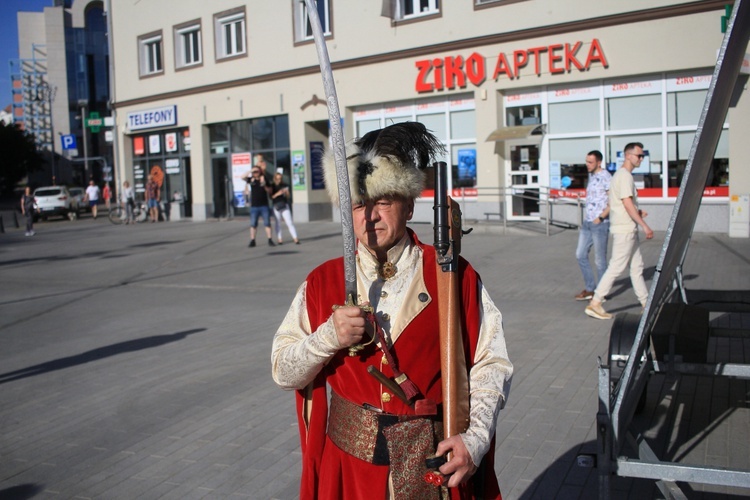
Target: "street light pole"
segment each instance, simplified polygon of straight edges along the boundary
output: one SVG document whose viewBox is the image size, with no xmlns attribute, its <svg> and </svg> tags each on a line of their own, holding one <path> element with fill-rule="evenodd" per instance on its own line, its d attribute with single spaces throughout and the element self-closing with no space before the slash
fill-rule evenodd
<svg viewBox="0 0 750 500">
<path fill-rule="evenodd" d="M 83 140 L 83 146 L 84 166 L 85 176 L 84 183 L 86 183 L 90 180 L 89 176 L 88 165 L 88 159 L 87 136 L 87 129 L 86 116 L 88 101 L 85 99 L 79 99 L 78 104 L 81 109 L 81 120 Z"/>
<path fill-rule="evenodd" d="M 56 186 L 56 168 L 55 145 L 55 141 L 52 106 L 56 95 L 57 87 L 55 86 L 51 86 L 46 81 L 42 81 L 37 87 L 36 101 L 41 102 L 46 102 L 49 110 L 50 132 L 50 148 L 52 177 L 52 184 Z"/>
</svg>

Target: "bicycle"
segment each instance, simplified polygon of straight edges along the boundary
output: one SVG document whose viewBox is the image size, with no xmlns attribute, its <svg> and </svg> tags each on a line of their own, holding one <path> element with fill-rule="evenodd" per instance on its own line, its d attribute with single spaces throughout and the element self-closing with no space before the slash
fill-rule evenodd
<svg viewBox="0 0 750 500">
<path fill-rule="evenodd" d="M 122 225 L 127 219 L 127 212 L 124 206 L 121 204 L 110 209 L 108 216 L 110 222 L 116 225 Z M 148 216 L 148 210 L 145 203 L 136 203 L 133 208 L 133 218 L 135 222 L 141 223 L 147 220 Z"/>
</svg>

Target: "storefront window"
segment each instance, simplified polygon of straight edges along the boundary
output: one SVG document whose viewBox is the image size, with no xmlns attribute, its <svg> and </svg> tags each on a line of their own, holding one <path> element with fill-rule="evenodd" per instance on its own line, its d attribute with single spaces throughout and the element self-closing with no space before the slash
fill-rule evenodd
<svg viewBox="0 0 750 500">
<path fill-rule="evenodd" d="M 236 199 L 238 192 L 240 197 L 244 186 L 237 186 L 232 183 L 226 184 L 238 176 L 241 169 L 246 169 L 262 154 L 267 164 L 268 171 L 272 173 L 280 169 L 287 180 L 291 179 L 291 169 L 289 145 L 288 116 L 284 115 L 209 125 L 209 141 L 211 149 L 214 213 L 217 218 L 227 214 L 232 200 Z M 235 213 L 242 214 L 248 212 L 246 207 L 234 206 Z M 249 159 L 243 158 L 243 153 L 251 155 Z"/>
<path fill-rule="evenodd" d="M 251 150 L 250 143 L 251 137 L 250 120 L 244 120 L 230 123 L 230 128 L 232 152 L 246 152 Z"/>
<path fill-rule="evenodd" d="M 214 124 L 209 126 L 210 148 L 212 154 L 222 154 L 228 152 L 229 140 L 228 128 L 226 124 L 222 123 L 223 124 Z"/>
<path fill-rule="evenodd" d="M 651 95 L 645 95 L 610 98 L 606 99 L 605 106 L 607 130 L 635 130 L 647 128 L 657 128 L 662 126 L 661 111 L 661 94 L 653 94 Z"/>
<path fill-rule="evenodd" d="M 541 105 L 533 105 L 511 107 L 506 110 L 506 125 L 509 127 L 525 125 L 541 124 Z"/>
<path fill-rule="evenodd" d="M 697 91 L 678 92 L 674 92 L 667 94 L 667 106 L 668 126 L 680 126 L 697 125 L 699 120 L 706 97 L 707 91 L 703 90 L 695 90 Z"/>
<path fill-rule="evenodd" d="M 253 147 L 254 150 L 269 149 L 273 148 L 274 140 L 274 118 L 260 118 L 252 121 Z"/>
<path fill-rule="evenodd" d="M 588 177 L 588 173 L 585 163 L 586 156 L 589 151 L 600 149 L 600 144 L 598 136 L 593 138 L 567 139 L 549 140 L 550 162 L 559 162 L 560 166 L 560 185 L 551 185 L 550 187 L 558 189 L 582 189 L 586 188 Z"/>
<path fill-rule="evenodd" d="M 445 122 L 445 115 L 441 113 L 439 114 L 430 114 L 420 115 L 417 117 L 417 121 L 425 125 L 425 127 L 436 135 L 440 140 L 445 140 L 447 137 Z"/>
<path fill-rule="evenodd" d="M 669 152 L 668 173 L 668 186 L 673 189 L 680 186 L 694 138 L 695 132 L 668 133 L 668 148 Z M 728 186 L 729 180 L 728 168 L 729 164 L 728 131 L 726 129 L 721 133 L 706 181 L 706 187 L 723 187 Z"/>
<path fill-rule="evenodd" d="M 451 139 L 464 139 L 476 137 L 476 122 L 474 110 L 465 110 L 463 111 L 450 112 Z"/>
<path fill-rule="evenodd" d="M 591 100 L 589 101 L 569 102 L 553 103 L 549 105 L 549 133 L 561 133 L 599 132 L 600 128 L 599 100 Z"/>
<path fill-rule="evenodd" d="M 636 183 L 637 188 L 662 188 L 661 172 L 664 159 L 661 134 L 642 134 L 638 135 L 618 136 L 608 137 L 606 142 L 607 146 L 604 155 L 607 168 L 612 173 L 621 166 L 624 155 L 623 150 L 628 143 L 637 142 L 643 144 L 643 149 L 646 156 L 639 167 L 632 172 Z"/>
<path fill-rule="evenodd" d="M 361 138 L 369 132 L 376 130 L 380 128 L 380 122 L 379 118 L 374 120 L 362 120 L 357 122 L 357 137 Z"/>
</svg>

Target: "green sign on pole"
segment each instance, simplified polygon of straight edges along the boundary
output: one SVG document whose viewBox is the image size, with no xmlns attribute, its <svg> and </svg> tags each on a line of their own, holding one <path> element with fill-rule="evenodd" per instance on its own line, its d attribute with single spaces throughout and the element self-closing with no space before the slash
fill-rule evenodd
<svg viewBox="0 0 750 500">
<path fill-rule="evenodd" d="M 100 116 L 98 112 L 91 112 L 88 119 L 86 120 L 86 124 L 90 129 L 92 133 L 97 133 L 100 131 L 100 127 L 103 126 L 103 120 Z"/>
</svg>

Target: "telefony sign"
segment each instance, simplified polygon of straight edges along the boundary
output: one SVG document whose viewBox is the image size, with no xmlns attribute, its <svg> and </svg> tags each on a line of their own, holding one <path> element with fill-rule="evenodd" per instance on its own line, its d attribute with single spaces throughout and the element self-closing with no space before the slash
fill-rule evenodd
<svg viewBox="0 0 750 500">
<path fill-rule="evenodd" d="M 502 76 L 512 79 L 520 78 L 524 72 L 540 75 L 546 72 L 553 74 L 569 73 L 574 69 L 581 71 L 589 70 L 596 63 L 605 68 L 609 66 L 598 38 L 593 39 L 588 46 L 588 51 L 582 50 L 584 44 L 580 41 L 573 44 L 567 43 L 516 50 L 511 54 L 500 53 L 495 61 L 491 76 L 496 81 Z M 415 62 L 418 72 L 415 88 L 420 93 L 438 90 L 449 90 L 467 87 L 467 81 L 475 86 L 481 85 L 488 76 L 486 58 L 475 52 L 466 58 L 460 56 L 420 60 Z"/>
<path fill-rule="evenodd" d="M 129 113 L 127 115 L 127 123 L 130 131 L 177 125 L 177 110 L 176 105 Z"/>
</svg>

